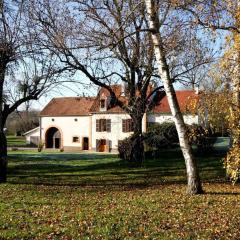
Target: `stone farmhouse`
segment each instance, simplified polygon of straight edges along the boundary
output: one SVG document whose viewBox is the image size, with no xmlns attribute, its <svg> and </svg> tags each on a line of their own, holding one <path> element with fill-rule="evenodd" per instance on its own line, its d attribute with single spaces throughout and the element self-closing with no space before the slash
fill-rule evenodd
<svg viewBox="0 0 240 240">
<path fill-rule="evenodd" d="M 51 148 L 69 150 L 89 150 L 103 152 L 109 152 L 117 150 L 118 142 L 132 134 L 132 123 L 129 115 L 123 111 L 119 106 L 109 106 L 109 93 L 104 89 L 100 89 L 96 97 L 69 97 L 53 98 L 40 113 L 40 127 L 24 134 L 30 144 L 32 138 L 36 143 L 36 137 L 40 139 L 46 149 Z M 160 123 L 167 121 L 172 121 L 170 110 L 166 96 L 164 96 L 155 106 L 152 110 L 144 114 L 142 122 L 142 128 L 145 133 L 149 124 Z M 193 90 L 185 90 L 183 91 L 176 91 L 176 95 L 180 105 L 180 108 L 184 115 L 184 119 L 187 124 L 191 124 L 198 123 L 198 116 L 190 114 L 188 110 L 189 103 L 198 96 Z M 120 85 L 115 85 L 114 90 L 117 96 L 124 97 L 124 94 Z"/>
</svg>

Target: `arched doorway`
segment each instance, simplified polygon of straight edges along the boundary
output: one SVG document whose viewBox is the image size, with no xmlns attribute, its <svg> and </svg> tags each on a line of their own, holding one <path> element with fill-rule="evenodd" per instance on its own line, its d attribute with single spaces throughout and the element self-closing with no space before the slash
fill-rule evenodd
<svg viewBox="0 0 240 240">
<path fill-rule="evenodd" d="M 61 134 L 58 128 L 54 127 L 52 127 L 48 129 L 45 135 L 45 140 L 46 148 L 50 148 L 59 149 L 61 146 Z"/>
</svg>

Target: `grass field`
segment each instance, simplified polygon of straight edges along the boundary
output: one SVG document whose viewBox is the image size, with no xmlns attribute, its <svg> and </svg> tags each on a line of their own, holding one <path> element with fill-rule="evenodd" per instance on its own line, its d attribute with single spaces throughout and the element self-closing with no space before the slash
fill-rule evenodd
<svg viewBox="0 0 240 240">
<path fill-rule="evenodd" d="M 205 195 L 188 197 L 185 193 L 186 184 L 184 163 L 180 152 L 174 151 L 163 152 L 160 158 L 146 160 L 143 168 L 129 168 L 114 155 L 92 154 L 43 153 L 39 154 L 32 152 L 13 152 L 9 154 L 9 182 L 0 186 L 0 239 L 136 239 L 239 239 L 240 233 L 240 210 L 239 206 L 240 196 L 240 186 L 227 183 L 221 161 L 222 156 L 204 157 L 198 158 Z"/>
<path fill-rule="evenodd" d="M 26 144 L 26 142 L 25 137 L 19 136 L 15 136 L 9 135 L 11 136 L 7 136 L 7 143 L 8 147 L 18 147 L 25 146 Z"/>
</svg>

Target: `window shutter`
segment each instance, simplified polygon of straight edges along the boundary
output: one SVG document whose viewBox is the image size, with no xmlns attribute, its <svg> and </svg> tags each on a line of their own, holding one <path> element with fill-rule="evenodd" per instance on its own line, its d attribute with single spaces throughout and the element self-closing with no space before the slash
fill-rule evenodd
<svg viewBox="0 0 240 240">
<path fill-rule="evenodd" d="M 110 139 L 108 142 L 109 150 L 110 153 L 112 149 L 112 141 Z"/>
<path fill-rule="evenodd" d="M 133 123 L 132 119 L 125 119 L 123 120 L 122 121 L 122 132 L 132 132 L 133 130 Z"/>
<path fill-rule="evenodd" d="M 109 140 L 107 138 L 106 143 L 106 149 L 105 147 L 106 152 L 109 152 Z"/>
<path fill-rule="evenodd" d="M 126 130 L 126 120 L 124 118 L 122 121 L 122 132 L 124 132 L 125 134 Z"/>
<path fill-rule="evenodd" d="M 101 140 L 96 139 L 96 151 L 98 152 L 99 151 L 100 141 Z"/>
<path fill-rule="evenodd" d="M 127 119 L 126 122 L 126 131 L 129 132 L 130 132 L 130 121 L 129 120 L 131 119 Z"/>
<path fill-rule="evenodd" d="M 128 119 L 127 122 L 128 122 L 127 126 L 127 130 L 128 132 L 132 132 L 133 130 L 133 120 L 132 119 Z"/>
<path fill-rule="evenodd" d="M 130 131 L 133 132 L 134 130 L 134 123 L 132 119 L 131 118 L 130 125 Z"/>
<path fill-rule="evenodd" d="M 98 118 L 96 121 L 96 132 L 100 132 L 100 120 Z"/>
<path fill-rule="evenodd" d="M 106 130 L 107 132 L 111 132 L 111 119 L 107 119 L 106 122 Z"/>
</svg>

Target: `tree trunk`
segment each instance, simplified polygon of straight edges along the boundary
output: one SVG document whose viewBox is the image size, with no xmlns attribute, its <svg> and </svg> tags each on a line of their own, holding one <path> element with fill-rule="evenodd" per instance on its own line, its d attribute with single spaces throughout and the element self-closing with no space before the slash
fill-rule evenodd
<svg viewBox="0 0 240 240">
<path fill-rule="evenodd" d="M 141 166 L 144 160 L 145 155 L 144 150 L 143 138 L 142 133 L 142 115 L 132 115 L 133 125 L 133 130 L 134 132 L 132 146 L 132 155 L 131 153 L 132 158 L 131 161 Z"/>
<path fill-rule="evenodd" d="M 239 121 L 240 107 L 240 50 L 239 50 L 238 54 L 237 59 L 237 72 L 233 78 L 233 99 L 231 109 L 233 115 L 232 118 L 232 128 L 231 130 L 234 141 L 234 145 L 235 143 L 239 148 L 240 146 L 240 135 L 239 128 L 238 126 L 240 125 Z M 240 44 L 239 45 L 239 49 L 240 49 Z M 239 40 L 240 42 L 240 39 Z"/>
<path fill-rule="evenodd" d="M 234 91 L 234 102 L 239 110 L 240 106 L 240 33 L 235 33 L 236 36 L 235 37 L 236 47 L 238 51 L 237 54 L 237 73 L 233 83 Z M 238 0 L 237 7 L 238 7 L 237 11 L 238 15 L 236 17 L 236 23 L 239 30 L 240 27 L 240 16 L 239 18 L 240 10 L 240 3 Z"/>
<path fill-rule="evenodd" d="M 6 137 L 4 131 L 3 131 L 7 116 L 7 115 L 4 111 L 3 91 L 4 81 L 5 80 L 6 64 L 5 64 L 1 62 L 0 71 L 0 183 L 6 182 L 7 178 L 7 142 Z"/>
<path fill-rule="evenodd" d="M 0 183 L 2 183 L 6 182 L 7 178 L 7 142 L 6 137 L 4 133 L 2 127 L 0 130 Z"/>
<path fill-rule="evenodd" d="M 158 10 L 157 6 L 156 1 L 152 0 L 145 0 L 146 8 L 149 16 L 148 17 L 149 24 L 152 35 L 153 45 L 154 43 L 154 49 L 158 66 L 159 73 L 163 82 L 169 104 L 176 127 L 178 134 L 180 146 L 185 160 L 186 169 L 187 173 L 187 179 L 188 183 L 187 192 L 189 194 L 199 194 L 203 192 L 199 175 L 196 162 L 193 156 L 191 146 L 190 146 L 186 132 L 186 128 L 180 108 L 178 103 L 173 85 L 170 76 L 169 69 L 163 47 L 163 43 L 159 29 L 160 25 L 159 24 Z"/>
</svg>

